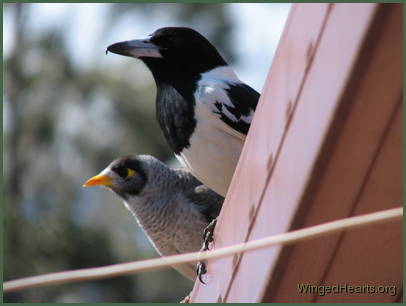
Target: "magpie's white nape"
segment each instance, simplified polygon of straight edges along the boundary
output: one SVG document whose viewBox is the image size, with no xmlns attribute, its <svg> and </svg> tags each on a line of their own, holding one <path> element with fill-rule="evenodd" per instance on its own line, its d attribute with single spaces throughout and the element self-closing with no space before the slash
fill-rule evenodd
<svg viewBox="0 0 406 306">
<path fill-rule="evenodd" d="M 181 27 L 167 27 L 159 29 L 146 38 L 116 43 L 108 47 L 107 51 L 122 55 L 138 58 L 144 62 L 151 71 L 157 85 L 156 108 L 157 119 L 168 143 L 178 158 L 189 168 L 193 175 L 219 194 L 225 197 L 235 169 L 259 99 L 259 94 L 253 89 L 239 80 L 236 75 L 214 46 L 204 37 L 193 29 Z"/>
</svg>

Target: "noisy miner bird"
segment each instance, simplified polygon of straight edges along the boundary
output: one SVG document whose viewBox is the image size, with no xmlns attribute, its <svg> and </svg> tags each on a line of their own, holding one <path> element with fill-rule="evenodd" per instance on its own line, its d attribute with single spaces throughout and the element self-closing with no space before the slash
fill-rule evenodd
<svg viewBox="0 0 406 306">
<path fill-rule="evenodd" d="M 210 222 L 218 216 L 224 199 L 197 180 L 187 171 L 180 169 L 171 169 L 157 159 L 149 155 L 137 155 L 135 156 L 127 156 L 114 160 L 99 174 L 89 179 L 83 186 L 101 186 L 106 187 L 123 199 L 125 205 L 130 211 L 157 251 L 163 256 L 199 251 L 203 243 L 203 231 Z M 173 266 L 183 275 L 193 280 L 196 278 L 196 269 L 192 263 Z"/>
<path fill-rule="evenodd" d="M 226 194 L 234 172 L 259 99 L 259 94 L 253 89 L 241 81 L 212 44 L 204 37 L 193 29 L 182 27 L 166 27 L 157 30 L 149 36 L 145 38 L 121 42 L 110 45 L 106 50 L 113 53 L 138 58 L 143 61 L 152 73 L 157 86 L 156 107 L 157 119 L 169 145 L 179 159 L 189 168 L 193 175 L 210 188 L 222 196 Z"/>
</svg>

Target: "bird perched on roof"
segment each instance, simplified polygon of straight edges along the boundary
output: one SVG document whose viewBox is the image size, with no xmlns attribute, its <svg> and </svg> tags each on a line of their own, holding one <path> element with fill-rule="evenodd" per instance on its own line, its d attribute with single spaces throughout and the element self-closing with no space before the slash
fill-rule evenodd
<svg viewBox="0 0 406 306">
<path fill-rule="evenodd" d="M 195 177 L 220 195 L 225 196 L 232 178 L 235 169 L 259 99 L 258 93 L 239 79 L 213 45 L 204 37 L 193 29 L 181 27 L 167 27 L 156 30 L 150 37 L 116 43 L 109 46 L 106 51 L 122 55 L 138 58 L 143 61 L 151 71 L 157 85 L 156 108 L 157 119 L 169 145 L 176 155 L 190 170 Z"/>
<path fill-rule="evenodd" d="M 125 205 L 133 215 L 157 251 L 164 256 L 199 251 L 203 243 L 203 230 L 219 213 L 224 199 L 197 180 L 189 172 L 182 169 L 171 169 L 157 159 L 149 155 L 137 155 L 135 156 L 127 156 L 114 160 L 99 174 L 89 179 L 83 186 L 105 186 L 123 199 Z M 173 266 L 185 276 L 193 280 L 196 278 L 196 269 L 192 263 Z"/>
</svg>

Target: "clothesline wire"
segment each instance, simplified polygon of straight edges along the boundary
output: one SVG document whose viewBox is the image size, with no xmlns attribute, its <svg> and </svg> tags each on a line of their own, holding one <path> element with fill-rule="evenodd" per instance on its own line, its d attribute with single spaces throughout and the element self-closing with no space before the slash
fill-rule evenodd
<svg viewBox="0 0 406 306">
<path fill-rule="evenodd" d="M 390 209 L 358 216 L 350 217 L 297 230 L 246 242 L 205 252 L 198 252 L 150 259 L 101 267 L 75 270 L 52 273 L 35 276 L 9 281 L 3 282 L 3 292 L 6 293 L 30 288 L 71 282 L 75 282 L 120 276 L 126 274 L 143 272 L 171 266 L 175 264 L 179 264 L 223 257 L 239 253 L 277 245 L 283 245 L 290 244 L 309 239 L 346 230 L 369 226 L 379 223 L 401 220 L 403 215 L 403 207 Z"/>
</svg>

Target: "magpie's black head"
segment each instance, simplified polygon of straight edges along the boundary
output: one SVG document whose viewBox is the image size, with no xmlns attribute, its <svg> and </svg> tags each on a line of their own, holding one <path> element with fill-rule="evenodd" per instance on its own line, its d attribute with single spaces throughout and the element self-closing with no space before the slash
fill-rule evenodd
<svg viewBox="0 0 406 306">
<path fill-rule="evenodd" d="M 144 161 L 137 156 L 126 156 L 115 160 L 111 163 L 99 174 L 89 179 L 83 186 L 93 186 L 97 185 L 105 187 L 111 190 L 124 199 L 128 199 L 128 197 L 136 195 L 142 191 L 148 180 L 145 168 Z"/>
<path fill-rule="evenodd" d="M 166 27 L 157 30 L 152 34 L 146 38 L 116 43 L 108 47 L 107 51 L 126 56 L 135 57 L 141 59 L 150 69 L 157 81 L 161 81 L 167 78 L 173 78 L 177 74 L 181 74 L 186 78 L 205 72 L 219 66 L 223 66 L 227 64 L 213 45 L 203 36 L 191 28 L 179 27 Z"/>
</svg>

